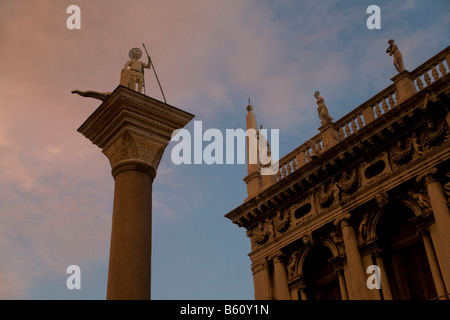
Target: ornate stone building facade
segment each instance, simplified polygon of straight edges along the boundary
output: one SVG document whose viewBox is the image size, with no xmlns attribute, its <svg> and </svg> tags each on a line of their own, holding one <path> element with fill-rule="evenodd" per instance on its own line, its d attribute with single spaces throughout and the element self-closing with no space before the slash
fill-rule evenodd
<svg viewBox="0 0 450 320">
<path fill-rule="evenodd" d="M 235 224 L 246 229 L 251 242 L 250 258 L 254 284 L 255 299 L 304 300 L 333 299 L 447 299 L 450 291 L 450 169 L 449 165 L 450 147 L 450 84 L 450 46 L 410 72 L 404 69 L 392 79 L 392 84 L 337 121 L 329 117 L 324 100 L 316 93 L 319 114 L 322 121 L 319 133 L 281 159 L 277 176 L 261 176 L 259 165 L 248 165 L 248 176 L 243 180 L 247 183 L 248 196 L 244 203 L 225 215 Z M 367 283 L 374 265 L 378 267 L 380 288 L 370 289 Z M 253 107 L 248 106 L 247 128 L 257 129 Z"/>
</svg>

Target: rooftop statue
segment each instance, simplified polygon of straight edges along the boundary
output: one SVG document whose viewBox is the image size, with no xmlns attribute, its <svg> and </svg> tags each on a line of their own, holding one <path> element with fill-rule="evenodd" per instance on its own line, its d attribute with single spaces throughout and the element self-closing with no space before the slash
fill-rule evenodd
<svg viewBox="0 0 450 320">
<path fill-rule="evenodd" d="M 334 118 L 330 117 L 328 110 L 324 102 L 324 99 L 320 96 L 320 92 L 318 91 L 316 91 L 314 95 L 314 96 L 317 100 L 318 109 L 319 117 L 321 121 L 322 126 L 323 125 L 332 121 L 333 119 Z"/>
<path fill-rule="evenodd" d="M 137 91 L 141 93 L 144 86 L 145 88 L 144 77 L 144 68 L 151 69 L 151 63 L 150 56 L 148 56 L 148 62 L 146 63 L 139 61 L 142 55 L 142 51 L 138 48 L 132 48 L 129 53 L 130 60 L 126 62 L 122 70 L 120 84 L 125 86 L 131 89 L 136 90 L 136 84 L 137 86 Z"/>
<path fill-rule="evenodd" d="M 389 55 L 394 57 L 393 63 L 395 67 L 398 72 L 401 72 L 405 70 L 404 67 L 402 56 L 402 55 L 397 46 L 397 45 L 394 44 L 394 40 L 392 39 L 388 40 L 389 46 L 386 50 L 386 54 L 387 52 Z"/>
</svg>

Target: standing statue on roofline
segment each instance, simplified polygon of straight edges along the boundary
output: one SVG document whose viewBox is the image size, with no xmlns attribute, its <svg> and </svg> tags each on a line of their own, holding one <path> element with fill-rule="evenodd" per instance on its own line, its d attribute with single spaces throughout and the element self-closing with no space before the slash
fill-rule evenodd
<svg viewBox="0 0 450 320">
<path fill-rule="evenodd" d="M 387 52 L 389 55 L 394 57 L 393 63 L 396 69 L 399 73 L 405 70 L 404 67 L 402 56 L 402 55 L 397 46 L 397 45 L 394 44 L 394 40 L 392 39 L 388 40 L 389 46 L 386 50 L 386 54 Z"/>
<path fill-rule="evenodd" d="M 329 122 L 332 122 L 333 118 L 331 117 L 330 116 L 327 108 L 324 102 L 324 99 L 320 96 L 320 92 L 318 91 L 316 91 L 314 95 L 314 96 L 317 100 L 318 109 L 319 117 L 321 121 L 322 126 L 323 125 Z"/>
</svg>

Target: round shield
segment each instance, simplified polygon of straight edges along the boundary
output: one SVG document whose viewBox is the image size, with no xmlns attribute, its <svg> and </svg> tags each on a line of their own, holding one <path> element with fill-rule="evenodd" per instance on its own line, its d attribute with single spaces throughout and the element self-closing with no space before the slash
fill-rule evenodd
<svg viewBox="0 0 450 320">
<path fill-rule="evenodd" d="M 133 48 L 129 51 L 129 55 L 130 59 L 133 59 L 133 57 L 136 51 L 138 54 L 137 60 L 138 59 L 140 59 L 142 55 L 142 51 L 138 48 Z"/>
</svg>

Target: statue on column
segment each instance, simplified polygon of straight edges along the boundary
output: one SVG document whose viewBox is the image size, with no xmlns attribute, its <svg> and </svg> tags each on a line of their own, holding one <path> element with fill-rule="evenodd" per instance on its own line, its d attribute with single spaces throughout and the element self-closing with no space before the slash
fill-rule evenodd
<svg viewBox="0 0 450 320">
<path fill-rule="evenodd" d="M 402 55 L 397 46 L 397 45 L 394 44 L 394 40 L 392 39 L 388 40 L 389 46 L 386 50 L 386 54 L 387 52 L 389 55 L 394 57 L 393 63 L 396 69 L 399 73 L 405 70 L 404 67 L 402 56 Z"/>
<path fill-rule="evenodd" d="M 324 99 L 320 96 L 320 92 L 318 91 L 316 91 L 314 95 L 314 96 L 317 100 L 318 109 L 319 117 L 321 121 L 322 126 L 323 125 L 333 120 L 333 118 L 329 116 L 329 113 L 327 108 L 324 102 Z"/>
<path fill-rule="evenodd" d="M 149 54 L 148 57 L 148 62 L 146 63 L 138 60 L 142 57 L 142 51 L 138 48 L 132 48 L 129 53 L 130 60 L 126 62 L 122 70 L 120 84 L 137 91 L 141 93 L 144 86 L 145 88 L 144 75 L 144 68 L 151 69 L 151 62 Z M 137 84 L 137 90 L 135 89 Z"/>
</svg>

